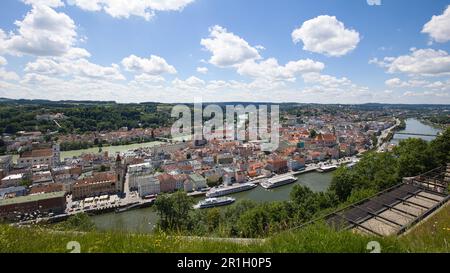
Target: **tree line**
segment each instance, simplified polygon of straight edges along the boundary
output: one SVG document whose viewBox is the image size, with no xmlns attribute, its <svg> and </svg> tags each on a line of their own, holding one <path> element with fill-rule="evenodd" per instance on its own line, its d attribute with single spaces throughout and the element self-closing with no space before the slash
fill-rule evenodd
<svg viewBox="0 0 450 273">
<path fill-rule="evenodd" d="M 99 104 L 0 104 L 0 133 L 14 134 L 20 131 L 30 131 L 53 132 L 57 131 L 63 134 L 75 133 L 79 134 L 87 132 L 100 131 L 112 131 L 117 130 L 123 127 L 132 128 L 152 128 L 168 126 L 171 122 L 170 111 L 159 111 L 157 103 L 135 104 L 130 104 L 102 103 Z M 60 127 L 50 120 L 37 120 L 35 115 L 45 114 L 50 113 L 63 113 L 66 118 L 58 120 Z"/>
</svg>

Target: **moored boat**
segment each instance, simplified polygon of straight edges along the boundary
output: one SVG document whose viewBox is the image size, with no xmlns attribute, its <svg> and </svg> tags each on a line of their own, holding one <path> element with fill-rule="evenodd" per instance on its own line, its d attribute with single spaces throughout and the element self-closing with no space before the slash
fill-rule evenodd
<svg viewBox="0 0 450 273">
<path fill-rule="evenodd" d="M 260 184 L 263 188 L 268 189 L 270 189 L 293 183 L 297 181 L 297 178 L 290 174 L 286 174 L 284 175 L 278 175 L 271 178 L 266 181 L 265 181 Z"/>
<path fill-rule="evenodd" d="M 317 169 L 318 172 L 329 172 L 337 169 L 337 165 L 325 165 L 327 166 L 322 166 Z"/>
<path fill-rule="evenodd" d="M 235 203 L 235 198 L 229 197 L 220 197 L 218 198 L 208 198 L 199 202 L 199 203 L 194 206 L 195 209 L 202 209 L 215 207 L 220 206 L 228 205 L 233 203 L 234 201 Z"/>
<path fill-rule="evenodd" d="M 244 183 L 242 184 L 236 184 L 229 186 L 221 186 L 213 188 L 206 193 L 206 197 L 218 197 L 226 195 L 235 193 L 249 190 L 253 189 L 258 186 L 252 183 Z"/>
</svg>

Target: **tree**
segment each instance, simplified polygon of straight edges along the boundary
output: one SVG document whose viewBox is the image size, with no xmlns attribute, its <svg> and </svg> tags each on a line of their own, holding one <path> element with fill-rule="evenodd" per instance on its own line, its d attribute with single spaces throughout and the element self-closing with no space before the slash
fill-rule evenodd
<svg viewBox="0 0 450 273">
<path fill-rule="evenodd" d="M 418 175 L 418 174 L 426 172 L 426 170 L 433 168 L 434 163 L 432 155 L 430 152 L 428 144 L 426 141 L 418 138 L 410 138 L 402 141 L 394 149 L 394 154 L 398 157 L 399 171 L 399 177 L 409 177 Z"/>
<path fill-rule="evenodd" d="M 207 210 L 206 215 L 206 224 L 209 232 L 213 232 L 214 230 L 218 228 L 219 224 L 220 224 L 221 218 L 220 210 L 216 208 L 212 208 L 214 209 Z"/>
<path fill-rule="evenodd" d="M 87 232 L 85 231 L 91 231 L 95 230 L 95 224 L 91 218 L 85 213 L 79 213 L 69 217 L 66 221 L 61 223 L 58 227 L 60 227 L 65 230 L 71 230 Z"/>
<path fill-rule="evenodd" d="M 333 175 L 332 181 L 330 186 L 330 190 L 333 191 L 341 202 L 347 200 L 347 199 L 350 195 L 354 186 L 353 178 L 351 174 L 351 171 L 345 168 L 345 167 L 341 167 L 337 169 Z"/>
<path fill-rule="evenodd" d="M 209 176 L 207 179 L 207 183 L 208 187 L 214 187 L 219 185 L 223 183 L 223 178 L 218 176 Z"/>
<path fill-rule="evenodd" d="M 376 147 L 378 143 L 378 139 L 376 135 L 373 134 L 371 137 L 372 144 L 375 148 Z"/>
<path fill-rule="evenodd" d="M 311 139 L 316 137 L 317 136 L 317 132 L 313 129 L 311 129 L 309 133 L 309 138 L 311 138 Z"/>
<path fill-rule="evenodd" d="M 450 163 L 450 127 L 449 127 L 440 135 L 430 143 L 430 153 L 433 155 L 435 166 L 441 166 Z"/>
<path fill-rule="evenodd" d="M 267 234 L 269 230 L 269 224 L 267 212 L 260 206 L 259 206 L 245 212 L 240 216 L 237 224 L 239 231 L 240 235 L 244 237 L 256 237 Z"/>
<path fill-rule="evenodd" d="M 185 193 L 180 191 L 170 195 L 165 194 L 158 197 L 155 202 L 155 206 L 160 218 L 158 225 L 161 229 L 169 231 L 180 231 L 187 230 L 192 224 L 192 220 L 189 213 L 193 210 L 193 206 L 194 200 Z"/>
<path fill-rule="evenodd" d="M 28 187 L 32 185 L 32 180 L 28 178 L 25 178 L 21 180 L 19 184 L 20 184 L 20 186 Z"/>
</svg>

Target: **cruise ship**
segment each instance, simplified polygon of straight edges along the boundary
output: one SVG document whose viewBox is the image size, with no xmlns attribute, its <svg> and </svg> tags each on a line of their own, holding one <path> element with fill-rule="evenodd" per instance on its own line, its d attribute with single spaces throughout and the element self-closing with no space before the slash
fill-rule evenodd
<svg viewBox="0 0 450 273">
<path fill-rule="evenodd" d="M 258 186 L 252 183 L 244 183 L 242 184 L 236 184 L 229 186 L 221 186 L 213 188 L 209 191 L 206 193 L 206 197 L 218 197 L 226 195 L 235 193 L 249 190 L 253 189 Z"/>
<path fill-rule="evenodd" d="M 316 170 L 319 172 L 329 172 L 337 169 L 337 165 L 328 165 L 324 166 L 322 166 Z"/>
<path fill-rule="evenodd" d="M 292 183 L 297 181 L 297 178 L 290 174 L 287 174 L 283 175 L 278 175 L 271 178 L 266 181 L 265 181 L 260 184 L 263 188 L 268 189 L 270 189 L 278 187 Z"/>
<path fill-rule="evenodd" d="M 199 202 L 199 203 L 194 206 L 195 209 L 202 209 L 215 207 L 220 206 L 228 205 L 233 203 L 234 201 L 235 203 L 235 198 L 229 197 L 220 197 L 218 198 L 208 198 Z"/>
</svg>

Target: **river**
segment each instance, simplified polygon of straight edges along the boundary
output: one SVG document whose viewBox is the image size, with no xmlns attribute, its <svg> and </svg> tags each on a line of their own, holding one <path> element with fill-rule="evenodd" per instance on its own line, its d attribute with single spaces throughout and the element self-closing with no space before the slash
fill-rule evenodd
<svg viewBox="0 0 450 273">
<path fill-rule="evenodd" d="M 406 128 L 396 133 L 391 141 L 392 144 L 397 144 L 402 140 L 410 138 L 420 138 L 424 140 L 429 141 L 433 140 L 436 137 L 432 136 L 426 136 L 408 135 L 408 133 L 415 134 L 419 134 L 434 135 L 438 134 L 441 130 L 439 129 L 423 123 L 418 120 L 419 119 L 410 118 L 405 121 L 406 125 Z M 403 134 L 398 134 L 398 133 L 402 133 Z"/>
</svg>

